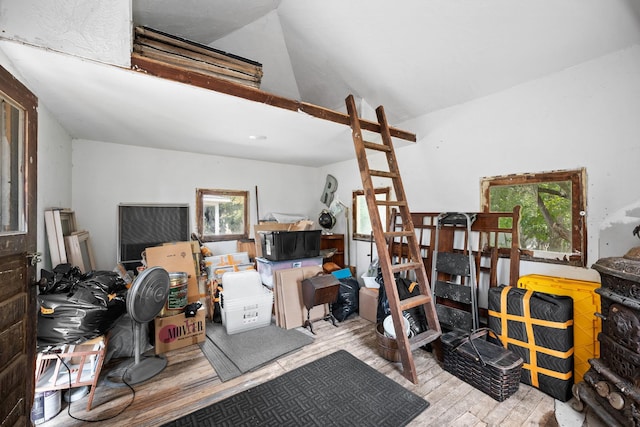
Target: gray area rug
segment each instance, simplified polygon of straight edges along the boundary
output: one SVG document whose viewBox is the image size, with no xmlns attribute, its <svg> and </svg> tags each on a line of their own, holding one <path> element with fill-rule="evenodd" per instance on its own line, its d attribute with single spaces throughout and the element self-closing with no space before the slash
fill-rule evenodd
<svg viewBox="0 0 640 427">
<path fill-rule="evenodd" d="M 314 338 L 296 329 L 288 330 L 279 327 L 274 324 L 264 327 L 229 335 L 222 324 L 209 322 L 206 326 L 207 339 L 199 345 L 205 356 L 209 360 L 222 382 L 227 381 L 257 368 L 313 342 Z"/>
</svg>

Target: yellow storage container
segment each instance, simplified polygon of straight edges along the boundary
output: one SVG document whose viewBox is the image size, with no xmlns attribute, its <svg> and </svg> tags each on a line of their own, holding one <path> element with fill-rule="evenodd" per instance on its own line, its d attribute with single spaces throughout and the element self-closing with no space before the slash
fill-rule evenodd
<svg viewBox="0 0 640 427">
<path fill-rule="evenodd" d="M 601 283 L 541 275 L 526 275 L 519 278 L 517 287 L 554 295 L 568 296 L 572 297 L 574 304 L 574 383 L 582 381 L 584 375 L 590 367 L 587 359 L 599 357 L 600 353 L 598 334 L 601 330 L 601 320 L 594 315 L 601 310 L 600 296 L 594 290 L 600 287 Z"/>
</svg>

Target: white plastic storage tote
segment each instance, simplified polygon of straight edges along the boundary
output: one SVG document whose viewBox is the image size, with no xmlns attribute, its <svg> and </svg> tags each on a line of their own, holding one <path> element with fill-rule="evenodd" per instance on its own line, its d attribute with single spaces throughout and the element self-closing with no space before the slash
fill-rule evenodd
<svg viewBox="0 0 640 427">
<path fill-rule="evenodd" d="M 226 272 L 222 278 L 222 285 L 223 289 L 220 301 L 222 320 L 228 334 L 233 334 L 270 325 L 273 303 L 273 292 L 262 285 L 260 274 L 256 271 Z"/>
</svg>

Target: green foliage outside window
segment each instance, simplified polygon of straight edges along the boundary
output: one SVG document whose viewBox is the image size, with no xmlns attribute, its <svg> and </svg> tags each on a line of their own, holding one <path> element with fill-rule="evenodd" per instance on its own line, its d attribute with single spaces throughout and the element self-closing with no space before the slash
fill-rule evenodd
<svg viewBox="0 0 640 427">
<path fill-rule="evenodd" d="M 249 222 L 248 207 L 249 201 L 248 192 L 244 191 L 211 189 L 196 189 L 196 207 L 198 226 L 198 233 L 201 239 L 206 242 L 244 239 L 248 238 Z"/>
<path fill-rule="evenodd" d="M 520 232 L 520 246 L 527 249 L 570 253 L 572 249 L 572 218 L 571 181 L 560 181 L 517 185 L 508 185 L 492 186 L 489 191 L 489 204 L 491 212 L 505 212 L 512 211 L 514 206 L 521 205 Z"/>
<path fill-rule="evenodd" d="M 209 235 L 218 234 L 224 235 L 233 234 L 240 234 L 244 233 L 244 198 L 235 196 L 230 198 L 227 202 L 215 204 L 205 204 L 204 209 L 205 222 L 204 220 L 205 234 Z M 219 226 L 219 232 L 215 229 Z M 216 209 L 219 214 L 216 216 Z M 215 223 L 217 219 L 218 224 Z"/>
</svg>

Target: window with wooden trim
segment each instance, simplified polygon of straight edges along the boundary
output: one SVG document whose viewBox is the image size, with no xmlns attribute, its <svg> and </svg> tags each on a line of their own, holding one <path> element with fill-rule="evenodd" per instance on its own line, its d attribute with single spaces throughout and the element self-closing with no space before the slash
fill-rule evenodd
<svg viewBox="0 0 640 427">
<path fill-rule="evenodd" d="M 352 192 L 353 231 L 353 239 L 370 241 L 372 237 L 372 228 L 364 190 L 356 190 Z M 374 192 L 378 200 L 389 200 L 390 194 L 390 187 L 375 188 Z M 389 206 L 378 206 L 381 222 L 385 227 L 387 224 L 387 220 L 390 216 Z"/>
<path fill-rule="evenodd" d="M 248 238 L 249 230 L 249 196 L 248 191 L 243 191 L 212 189 L 196 189 L 196 205 L 198 233 L 201 239 L 206 242 L 235 240 Z"/>
<path fill-rule="evenodd" d="M 520 247 L 522 251 L 521 259 L 579 266 L 586 266 L 587 231 L 586 226 L 586 170 L 582 169 L 572 170 L 522 174 L 483 178 L 481 182 L 482 200 L 482 212 L 500 212 L 511 211 L 515 205 L 521 206 L 520 221 Z"/>
</svg>

